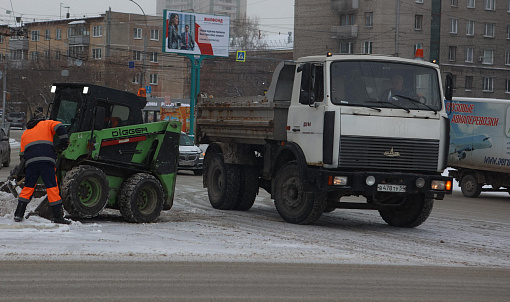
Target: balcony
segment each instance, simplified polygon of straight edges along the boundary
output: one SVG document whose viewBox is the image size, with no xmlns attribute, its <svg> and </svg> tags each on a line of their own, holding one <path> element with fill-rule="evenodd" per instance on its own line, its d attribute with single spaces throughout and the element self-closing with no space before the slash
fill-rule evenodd
<svg viewBox="0 0 510 302">
<path fill-rule="evenodd" d="M 331 9 L 338 12 L 347 12 L 357 10 L 359 9 L 359 0 L 331 0 Z"/>
<path fill-rule="evenodd" d="M 330 31 L 332 40 L 333 39 L 352 39 L 357 37 L 358 35 L 358 26 L 356 25 L 345 25 L 343 26 L 332 26 Z"/>
<path fill-rule="evenodd" d="M 70 36 L 68 37 L 68 41 L 69 45 L 89 45 L 90 43 L 90 36 L 86 35 L 82 35 L 80 36 Z"/>
<path fill-rule="evenodd" d="M 26 39 L 13 39 L 9 40 L 9 50 L 28 50 L 29 48 L 29 40 L 25 38 Z"/>
</svg>

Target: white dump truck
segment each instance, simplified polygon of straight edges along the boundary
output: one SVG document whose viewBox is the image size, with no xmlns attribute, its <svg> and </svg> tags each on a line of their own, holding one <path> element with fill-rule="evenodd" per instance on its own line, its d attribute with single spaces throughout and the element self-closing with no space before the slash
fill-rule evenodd
<svg viewBox="0 0 510 302">
<path fill-rule="evenodd" d="M 205 154 L 203 184 L 207 187 L 210 203 L 214 208 L 226 210 L 249 210 L 254 203 L 259 187 L 269 192 L 281 217 L 289 223 L 306 224 L 316 221 L 322 214 L 338 208 L 378 210 L 382 218 L 390 225 L 402 227 L 415 227 L 424 222 L 430 214 L 435 199 L 443 199 L 444 195 L 451 193 L 452 178 L 441 175 L 447 164 L 449 122 L 445 108 L 440 72 L 437 65 L 423 61 L 384 56 L 329 55 L 313 56 L 280 63 L 274 72 L 272 81 L 265 97 L 198 98 L 196 119 L 196 142 L 209 145 Z M 342 196 L 364 196 L 367 202 L 342 202 Z M 451 76 L 447 76 L 447 93 L 451 98 Z"/>
<path fill-rule="evenodd" d="M 448 165 L 454 169 L 449 170 L 449 175 L 455 177 L 465 197 L 478 197 L 482 191 L 510 191 L 510 100 L 483 98 L 453 98 L 452 102 L 447 104 L 446 108 L 451 122 L 450 143 Z"/>
</svg>

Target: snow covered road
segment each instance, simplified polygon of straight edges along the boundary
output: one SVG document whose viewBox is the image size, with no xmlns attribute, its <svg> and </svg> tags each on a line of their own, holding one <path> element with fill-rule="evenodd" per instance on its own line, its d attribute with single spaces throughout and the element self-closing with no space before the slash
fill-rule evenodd
<svg viewBox="0 0 510 302">
<path fill-rule="evenodd" d="M 443 201 L 437 201 L 430 218 L 420 227 L 412 229 L 393 228 L 385 224 L 376 211 L 348 210 L 339 210 L 326 214 L 314 225 L 304 226 L 289 224 L 282 221 L 265 191 L 261 191 L 253 208 L 246 212 L 213 210 L 209 203 L 206 190 L 202 188 L 201 177 L 179 174 L 176 196 L 172 210 L 163 213 L 158 223 L 148 224 L 130 224 L 123 221 L 118 211 L 106 209 L 97 219 L 74 222 L 70 225 L 55 225 L 35 215 L 20 223 L 12 222 L 16 201 L 10 194 L 0 192 L 0 260 L 40 259 L 77 260 L 208 261 L 337 263 L 497 267 L 510 268 L 510 196 L 500 193 L 483 194 L 479 199 L 466 199 L 457 191 Z M 33 201 L 28 207 L 36 208 L 37 202 Z"/>
</svg>

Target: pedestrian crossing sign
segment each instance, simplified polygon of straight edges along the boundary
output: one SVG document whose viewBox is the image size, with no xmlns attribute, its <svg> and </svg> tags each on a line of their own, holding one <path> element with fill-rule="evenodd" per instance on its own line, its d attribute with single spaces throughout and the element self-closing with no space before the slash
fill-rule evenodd
<svg viewBox="0 0 510 302">
<path fill-rule="evenodd" d="M 236 56 L 236 61 L 239 62 L 245 62 L 246 60 L 246 51 L 237 51 Z"/>
</svg>

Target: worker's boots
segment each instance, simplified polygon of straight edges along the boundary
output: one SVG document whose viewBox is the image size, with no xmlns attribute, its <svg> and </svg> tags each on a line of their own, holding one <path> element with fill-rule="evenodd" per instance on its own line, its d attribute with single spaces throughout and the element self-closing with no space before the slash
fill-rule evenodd
<svg viewBox="0 0 510 302">
<path fill-rule="evenodd" d="M 63 211 L 61 203 L 60 205 L 55 206 L 51 206 L 51 208 L 53 212 L 53 216 L 52 221 L 53 223 L 62 224 L 71 224 L 71 220 L 65 219 L 63 216 Z"/>
<path fill-rule="evenodd" d="M 23 217 L 25 213 L 27 205 L 27 203 L 22 202 L 18 201 L 18 204 L 14 214 L 14 220 L 15 222 L 19 222 L 23 220 Z"/>
</svg>

